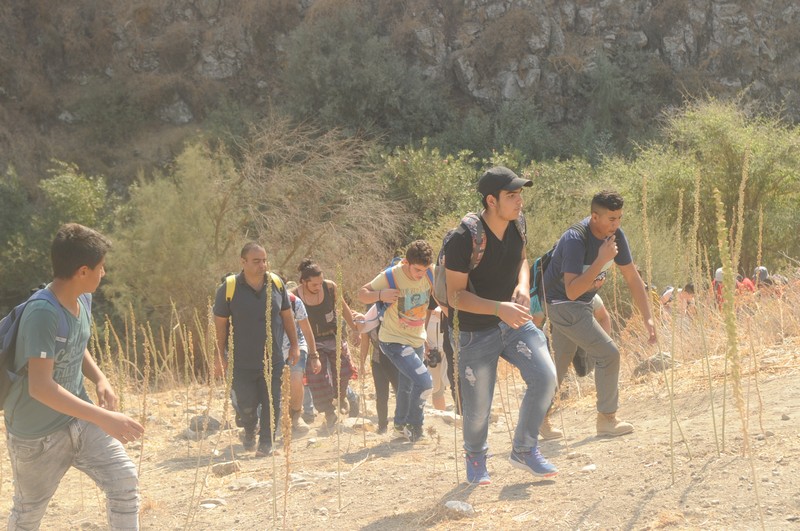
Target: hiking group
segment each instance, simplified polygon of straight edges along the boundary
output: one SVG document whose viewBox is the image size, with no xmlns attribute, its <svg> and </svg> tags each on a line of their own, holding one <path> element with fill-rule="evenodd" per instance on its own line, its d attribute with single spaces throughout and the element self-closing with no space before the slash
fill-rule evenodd
<svg viewBox="0 0 800 531">
<path fill-rule="evenodd" d="M 435 402 L 443 406 L 443 381 L 450 380 L 456 412 L 462 415 L 467 481 L 485 486 L 491 482 L 486 464 L 488 430 L 499 357 L 517 368 L 526 386 L 509 454 L 510 465 L 539 477 L 554 477 L 558 470 L 540 451 L 539 440 L 563 436 L 548 420 L 556 390 L 579 349 L 585 365 L 594 368 L 597 387 L 597 435 L 614 437 L 632 432 L 634 426 L 617 418 L 620 352 L 610 335 L 610 321 L 598 293 L 610 266 L 616 263 L 630 290 L 651 342 L 657 338 L 648 296 L 621 227 L 624 199 L 612 191 L 595 194 L 589 216 L 569 228 L 547 255 L 530 267 L 525 253 L 528 237 L 521 193 L 533 183 L 504 167 L 492 167 L 482 175 L 476 187 L 484 207 L 480 214 L 470 213 L 445 238 L 437 259 L 430 244 L 420 239 L 409 244 L 404 257 L 358 289 L 357 301 L 371 307 L 364 314 L 351 311 L 337 285 L 309 258 L 300 263 L 298 283 L 293 286 L 268 270 L 267 249 L 255 242 L 247 243 L 240 252 L 241 272 L 226 276 L 216 291 L 213 306 L 220 368 L 232 374 L 232 398 L 244 448 L 259 456 L 271 454 L 282 403 L 280 378 L 287 362 L 291 368 L 289 407 L 293 431 L 304 434 L 313 418 L 311 403 L 304 404 L 305 383 L 315 410 L 324 414 L 326 427 L 334 427 L 341 414 L 359 415 L 359 399 L 347 384 L 357 374 L 347 344 L 359 347 L 362 361 L 371 349 L 379 432 L 387 432 L 389 387 L 396 389 L 393 430 L 413 443 L 423 438 L 424 403 L 435 392 Z M 87 473 L 105 492 L 111 529 L 137 529 L 139 500 L 136 470 L 121 445 L 141 437 L 144 427 L 118 411 L 116 394 L 86 348 L 90 335 L 91 296 L 103 276 L 108 240 L 91 229 L 72 223 L 59 229 L 51 248 L 54 280 L 2 321 L 13 320 L 18 331 L 9 356 L 10 391 L 3 404 L 14 482 L 14 503 L 9 520 L 9 529 L 36 528 L 61 478 L 71 465 Z M 83 386 L 84 375 L 97 386 L 98 403 L 93 405 Z M 336 336 L 342 320 L 350 330 L 350 341 Z M 545 320 L 550 322 L 553 354 L 542 330 Z M 428 337 L 434 314 L 436 337 Z"/>
</svg>

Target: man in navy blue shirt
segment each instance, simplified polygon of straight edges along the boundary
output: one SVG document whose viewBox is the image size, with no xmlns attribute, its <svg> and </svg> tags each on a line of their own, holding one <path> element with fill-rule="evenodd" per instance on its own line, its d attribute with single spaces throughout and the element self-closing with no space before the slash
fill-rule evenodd
<svg viewBox="0 0 800 531">
<path fill-rule="evenodd" d="M 578 347 L 587 352 L 596 363 L 595 376 L 597 395 L 597 432 L 599 436 L 618 436 L 633 432 L 633 426 L 616 418 L 619 394 L 618 389 L 620 354 L 617 346 L 593 316 L 592 299 L 604 281 L 608 269 L 616 263 L 632 294 L 634 302 L 641 313 L 650 343 L 655 343 L 656 333 L 644 284 L 633 262 L 627 239 L 621 228 L 624 200 L 617 192 L 603 191 L 593 196 L 590 216 L 581 222 L 584 231 L 571 226 L 558 241 L 549 266 L 544 275 L 545 296 L 551 327 L 552 341 L 559 385 L 563 379 Z"/>
</svg>

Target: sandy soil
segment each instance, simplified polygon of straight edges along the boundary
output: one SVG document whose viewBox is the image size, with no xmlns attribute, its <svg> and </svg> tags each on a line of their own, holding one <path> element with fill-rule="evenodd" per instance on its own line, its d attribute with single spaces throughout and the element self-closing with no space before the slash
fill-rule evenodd
<svg viewBox="0 0 800 531">
<path fill-rule="evenodd" d="M 724 447 L 722 443 L 722 357 L 712 358 L 716 436 L 706 378 L 700 362 L 684 362 L 675 370 L 674 403 L 679 425 L 670 422 L 670 397 L 661 372 L 622 380 L 620 417 L 635 423 L 633 435 L 604 440 L 595 436 L 594 392 L 590 377 L 570 383 L 555 421 L 567 431 L 567 441 L 544 442 L 541 449 L 561 471 L 554 480 L 539 480 L 511 467 L 507 459 L 521 391 L 505 365 L 495 395 L 489 466 L 493 484 L 475 488 L 465 483 L 460 434 L 455 428 L 452 413 L 426 412 L 427 439 L 415 444 L 374 432 L 374 425 L 350 427 L 355 419 L 344 422 L 338 433 L 329 434 L 320 415 L 309 434 L 292 441 L 289 453 L 291 466 L 287 489 L 286 452 L 282 447 L 273 457 L 257 458 L 243 450 L 235 429 L 218 432 L 201 441 L 188 441 L 184 436 L 188 417 L 203 411 L 211 399 L 211 415 L 223 419 L 223 391 L 197 387 L 153 394 L 147 397 L 148 422 L 145 441 L 128 446 L 131 457 L 141 466 L 142 527 L 146 529 L 459 529 L 558 529 L 757 528 L 762 524 L 769 529 L 800 529 L 800 343 L 789 343 L 762 356 L 757 380 L 748 376 L 743 383 L 749 416 L 748 441 L 751 453 L 743 457 L 743 428 L 728 385 Z M 89 479 L 73 470 L 64 478 L 43 522 L 43 529 L 104 529 L 105 523 L 103 496 Z M 3 452 L 0 517 L 7 517 L 12 489 L 7 453 Z M 452 500 L 467 502 L 475 511 L 471 516 L 449 511 L 443 505 Z M 220 477 L 212 471 L 212 465 L 231 461 L 233 456 L 240 470 Z M 373 403 L 367 400 L 367 419 L 376 422 Z M 128 403 L 142 405 L 134 395 L 128 395 Z M 141 409 L 127 408 L 130 414 L 140 415 Z M 364 385 L 365 396 L 371 396 L 370 385 Z"/>
</svg>

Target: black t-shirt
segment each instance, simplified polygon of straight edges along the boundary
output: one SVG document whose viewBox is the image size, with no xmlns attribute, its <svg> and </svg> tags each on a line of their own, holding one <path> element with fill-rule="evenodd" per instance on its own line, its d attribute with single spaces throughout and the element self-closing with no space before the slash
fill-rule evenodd
<svg viewBox="0 0 800 531">
<path fill-rule="evenodd" d="M 469 274 L 469 278 L 476 294 L 483 298 L 496 301 L 510 301 L 518 281 L 518 277 L 522 262 L 522 255 L 524 247 L 523 239 L 513 222 L 509 223 L 502 241 L 493 234 L 481 217 L 485 229 L 486 245 L 484 254 L 478 266 L 470 272 L 469 267 L 472 251 L 472 237 L 468 229 L 461 224 L 446 246 L 445 255 L 446 268 L 453 271 Z M 474 314 L 459 310 L 459 330 L 470 331 L 483 330 L 497 325 L 501 319 L 493 315 Z"/>
</svg>

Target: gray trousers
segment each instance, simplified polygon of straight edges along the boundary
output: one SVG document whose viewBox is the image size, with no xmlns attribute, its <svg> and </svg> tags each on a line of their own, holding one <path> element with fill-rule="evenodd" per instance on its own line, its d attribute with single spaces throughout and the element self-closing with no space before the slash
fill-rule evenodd
<svg viewBox="0 0 800 531">
<path fill-rule="evenodd" d="M 80 419 L 74 419 L 65 426 L 50 435 L 33 439 L 23 439 L 7 433 L 7 443 L 14 483 L 13 506 L 9 515 L 8 530 L 38 530 L 46 509 L 62 478 L 71 466 L 86 473 L 106 493 L 108 526 L 112 531 L 139 530 L 138 520 L 139 500 L 137 470 L 121 443 L 104 432 L 96 425 Z M 66 529 L 72 522 L 63 521 Z M 53 523 L 59 529 L 61 524 Z"/>
<path fill-rule="evenodd" d="M 551 337 L 559 386 L 564 378 L 579 345 L 596 363 L 595 372 L 595 381 L 597 397 L 597 411 L 603 413 L 613 413 L 617 411 L 619 395 L 618 388 L 620 361 L 620 353 L 618 347 L 594 318 L 592 304 L 572 301 L 555 304 L 546 304 L 551 325 Z"/>
</svg>

